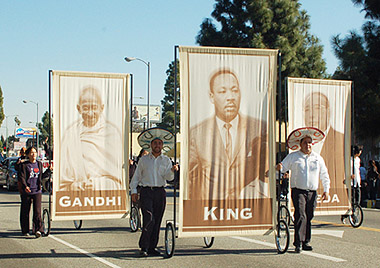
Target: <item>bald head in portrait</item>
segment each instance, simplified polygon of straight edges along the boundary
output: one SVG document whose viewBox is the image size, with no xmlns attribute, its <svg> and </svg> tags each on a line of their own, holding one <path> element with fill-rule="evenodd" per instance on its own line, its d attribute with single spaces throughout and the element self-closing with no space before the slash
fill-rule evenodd
<svg viewBox="0 0 380 268">
<path fill-rule="evenodd" d="M 320 92 L 313 92 L 305 97 L 304 104 L 304 115 L 305 125 L 315 127 L 321 130 L 325 133 L 325 138 L 321 143 L 321 149 L 320 154 L 324 160 L 330 176 L 331 185 L 330 186 L 330 195 L 337 193 L 341 199 L 346 198 L 343 181 L 345 177 L 344 170 L 344 134 L 334 129 L 331 118 L 332 110 L 328 97 L 324 94 Z"/>
<path fill-rule="evenodd" d="M 64 132 L 61 144 L 61 152 L 60 159 L 61 163 L 60 178 L 60 190 L 112 190 L 121 188 L 122 152 L 122 138 L 120 129 L 110 122 L 105 119 L 103 113 L 105 107 L 100 93 L 97 88 L 91 86 L 81 89 L 75 111 L 79 114 L 80 118 L 69 126 Z"/>
<path fill-rule="evenodd" d="M 191 127 L 189 137 L 190 148 L 189 159 L 189 174 L 188 197 L 193 200 L 213 200 L 259 198 L 267 197 L 265 175 L 265 169 L 267 165 L 267 127 L 266 122 L 240 113 L 241 95 L 241 90 L 249 90 L 240 88 L 239 80 L 234 71 L 224 68 L 212 73 L 209 80 L 209 99 L 214 108 L 214 115 Z"/>
</svg>

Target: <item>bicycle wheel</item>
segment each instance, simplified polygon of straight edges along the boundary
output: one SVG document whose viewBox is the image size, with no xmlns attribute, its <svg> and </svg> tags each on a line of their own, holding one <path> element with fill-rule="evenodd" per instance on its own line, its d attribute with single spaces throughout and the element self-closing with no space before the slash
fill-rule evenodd
<svg viewBox="0 0 380 268">
<path fill-rule="evenodd" d="M 140 215 L 139 211 L 137 207 L 133 206 L 131 209 L 130 216 L 130 224 L 131 232 L 135 232 L 139 229 L 141 225 L 140 224 Z"/>
<path fill-rule="evenodd" d="M 170 258 L 173 256 L 175 248 L 175 232 L 173 224 L 170 222 L 166 224 L 165 235 L 165 256 L 166 258 Z"/>
<path fill-rule="evenodd" d="M 75 228 L 75 229 L 80 230 L 82 226 L 82 220 L 75 220 L 73 221 Z"/>
<path fill-rule="evenodd" d="M 363 211 L 361 207 L 357 204 L 354 204 L 352 208 L 352 213 L 353 214 L 349 215 L 349 221 L 352 226 L 352 227 L 356 228 L 360 227 L 363 221 Z"/>
<path fill-rule="evenodd" d="M 48 209 L 43 209 L 42 221 L 43 227 L 43 234 L 44 236 L 48 236 L 50 234 L 51 224 L 50 218 L 50 214 Z"/>
<path fill-rule="evenodd" d="M 209 248 L 213 245 L 214 241 L 214 237 L 204 237 L 204 241 L 206 249 L 207 248 Z"/>
<path fill-rule="evenodd" d="M 282 254 L 286 252 L 289 246 L 289 242 L 290 238 L 289 229 L 287 224 L 284 220 L 280 220 L 277 225 L 275 234 L 277 251 L 280 254 Z"/>
<path fill-rule="evenodd" d="M 282 205 L 281 205 L 279 210 L 278 213 L 277 219 L 279 223 L 280 220 L 284 220 L 287 224 L 289 226 L 290 226 L 290 222 L 291 218 L 289 209 L 286 206 Z"/>
</svg>

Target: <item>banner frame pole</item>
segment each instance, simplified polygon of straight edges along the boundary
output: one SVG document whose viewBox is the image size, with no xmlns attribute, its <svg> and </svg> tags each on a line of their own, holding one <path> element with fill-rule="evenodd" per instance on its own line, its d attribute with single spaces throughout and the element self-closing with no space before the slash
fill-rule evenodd
<svg viewBox="0 0 380 268">
<path fill-rule="evenodd" d="M 282 162 L 281 161 L 281 115 L 282 107 L 281 109 L 282 99 L 282 93 L 281 95 L 282 88 L 281 79 L 282 81 L 281 73 L 282 69 L 281 68 L 281 51 L 279 51 L 278 54 L 278 98 L 279 100 L 277 105 L 278 109 L 279 132 L 279 137 L 278 146 L 279 151 L 278 152 L 278 163 Z M 277 209 L 277 214 L 280 209 L 280 204 L 281 206 L 279 195 L 280 197 L 280 193 L 279 191 L 280 185 L 278 187 L 276 184 L 276 189 Z M 282 170 L 278 171 L 278 183 L 280 184 L 281 180 L 281 171 Z M 278 222 L 278 218 L 277 216 L 277 220 Z"/>
<path fill-rule="evenodd" d="M 355 145 L 356 141 L 354 140 L 356 140 L 354 128 L 354 121 L 355 116 L 354 109 L 355 105 L 354 104 L 354 81 L 352 81 L 351 88 L 351 140 L 350 138 L 351 142 L 350 150 L 351 148 L 351 153 L 352 163 L 350 160 L 350 162 L 352 166 L 352 174 L 355 174 L 355 167 L 354 160 L 355 162 L 353 151 L 353 145 Z M 353 191 L 355 187 L 352 182 L 351 184 L 350 182 L 351 189 L 350 194 L 351 192 L 351 204 L 352 202 L 352 201 L 356 202 L 356 195 Z"/>
<path fill-rule="evenodd" d="M 133 131 L 133 124 L 132 120 L 133 120 L 132 116 L 130 114 L 130 159 L 132 159 L 133 153 L 133 147 L 132 143 L 133 139 L 132 135 Z M 133 74 L 130 74 L 130 90 L 131 88 L 130 97 L 130 113 L 132 113 L 133 101 Z M 128 162 L 129 164 L 129 161 Z M 128 179 L 129 181 L 129 178 Z"/>
<path fill-rule="evenodd" d="M 288 135 L 287 136 L 288 130 L 289 117 L 288 110 L 288 77 L 286 77 L 284 87 L 285 87 L 284 92 L 284 117 L 285 139 L 286 139 Z M 288 152 L 288 149 L 285 142 L 285 152 L 289 153 Z"/>
<path fill-rule="evenodd" d="M 355 144 L 356 140 L 355 133 L 355 115 L 354 108 L 355 110 L 354 99 L 354 81 L 352 81 L 351 88 L 351 97 L 352 95 L 351 104 L 352 108 L 351 115 L 351 125 L 352 139 L 351 139 L 353 144 Z"/>
<path fill-rule="evenodd" d="M 281 53 L 279 50 L 278 57 L 278 98 L 278 105 L 277 103 L 278 111 L 279 130 L 279 137 L 278 150 L 279 148 L 278 154 L 279 158 L 278 159 L 279 163 L 281 160 L 281 132 L 282 128 L 281 125 L 282 121 L 281 118 L 282 110 L 281 106 L 282 102 L 282 90 L 281 79 L 282 81 L 281 72 Z M 280 174 L 279 177 L 280 179 Z"/>
<path fill-rule="evenodd" d="M 177 74 L 178 70 L 177 69 L 177 57 L 178 45 L 175 45 L 174 50 L 174 164 L 178 163 L 177 162 Z M 174 198 L 174 202 L 173 206 L 174 206 L 173 213 L 174 229 L 176 233 L 176 195 L 177 191 L 176 190 L 178 182 L 175 180 L 176 178 L 176 173 L 179 171 L 176 171 L 174 176 L 174 195 L 173 193 Z M 176 236 L 177 238 L 177 233 Z"/>
<path fill-rule="evenodd" d="M 51 117 L 52 119 L 51 110 L 51 84 L 52 70 L 49 70 L 48 73 L 48 84 L 49 82 L 48 88 L 49 104 L 48 102 L 49 108 L 49 123 L 48 127 L 49 133 L 49 147 L 52 153 L 53 154 L 54 147 L 52 151 L 51 148 Z M 48 190 L 49 192 L 49 212 L 51 215 L 51 203 L 52 187 L 51 174 L 49 178 L 50 182 L 50 189 Z M 49 167 L 51 166 L 51 162 L 52 156 L 49 156 Z"/>
</svg>

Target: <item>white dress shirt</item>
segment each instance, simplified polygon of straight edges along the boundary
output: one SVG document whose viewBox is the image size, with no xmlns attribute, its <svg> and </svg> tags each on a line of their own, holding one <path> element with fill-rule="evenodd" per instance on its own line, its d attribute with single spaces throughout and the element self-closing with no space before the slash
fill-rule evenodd
<svg viewBox="0 0 380 268">
<path fill-rule="evenodd" d="M 170 181 L 174 179 L 174 174 L 172 170 L 172 163 L 169 157 L 165 155 L 161 154 L 156 158 L 150 153 L 142 157 L 141 157 L 139 161 L 135 172 L 130 184 L 131 194 L 137 193 L 137 186 L 150 187 L 162 187 L 166 186 L 166 180 Z"/>
<path fill-rule="evenodd" d="M 354 173 L 353 186 L 356 187 L 360 187 L 361 185 L 360 168 L 360 161 L 361 161 L 359 157 L 355 157 L 354 160 Z M 352 169 L 352 156 L 351 158 L 351 171 Z"/>
<path fill-rule="evenodd" d="M 318 190 L 318 178 L 322 181 L 324 192 L 329 192 L 330 185 L 330 181 L 327 169 L 324 161 L 322 157 L 318 154 L 312 151 L 310 154 L 305 154 L 300 151 L 289 153 L 282 162 L 282 172 L 291 171 L 290 184 L 292 188 L 296 188 L 304 190 Z"/>
</svg>

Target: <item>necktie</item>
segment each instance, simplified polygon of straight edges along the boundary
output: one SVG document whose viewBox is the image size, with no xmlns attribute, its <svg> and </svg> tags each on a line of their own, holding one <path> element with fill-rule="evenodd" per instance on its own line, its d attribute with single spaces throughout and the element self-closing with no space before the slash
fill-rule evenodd
<svg viewBox="0 0 380 268">
<path fill-rule="evenodd" d="M 229 123 L 224 124 L 224 126 L 226 130 L 226 152 L 229 159 L 230 160 L 232 160 L 232 139 L 230 131 L 230 129 L 232 125 Z"/>
</svg>

